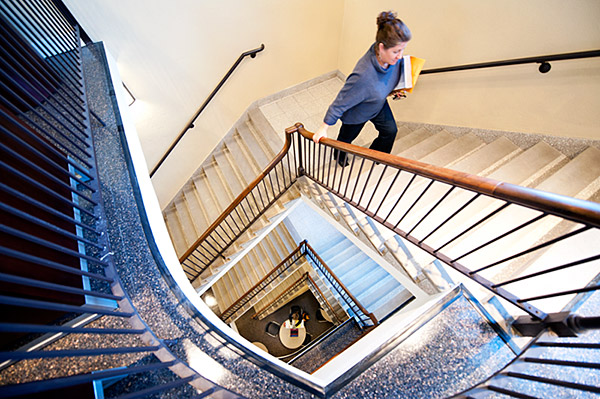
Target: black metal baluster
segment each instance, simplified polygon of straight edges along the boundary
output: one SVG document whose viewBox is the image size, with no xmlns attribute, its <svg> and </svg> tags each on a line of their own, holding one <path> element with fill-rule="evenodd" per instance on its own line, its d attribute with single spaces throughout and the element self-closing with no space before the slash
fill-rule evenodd
<svg viewBox="0 0 600 399">
<path fill-rule="evenodd" d="M 434 180 L 430 180 L 428 184 L 424 190 L 423 190 L 419 196 L 406 211 L 404 214 L 396 224 L 394 228 L 395 230 L 400 223 L 410 212 L 413 208 L 421 199 L 425 194 L 431 186 L 433 184 Z"/>
<path fill-rule="evenodd" d="M 440 224 L 436 227 L 428 234 L 422 239 L 417 243 L 421 244 L 423 242 L 433 234 L 436 232 L 448 222 L 457 215 L 469 205 L 478 198 L 479 198 L 481 194 L 476 194 L 468 201 L 464 204 L 457 210 Z"/>
</svg>

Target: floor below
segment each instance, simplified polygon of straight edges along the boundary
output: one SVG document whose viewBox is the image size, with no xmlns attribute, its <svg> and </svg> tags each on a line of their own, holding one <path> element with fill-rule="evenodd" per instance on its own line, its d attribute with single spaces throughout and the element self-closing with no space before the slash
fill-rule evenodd
<svg viewBox="0 0 600 399">
<path fill-rule="evenodd" d="M 291 306 L 296 305 L 301 307 L 309 316 L 309 320 L 305 322 L 306 332 L 315 340 L 322 334 L 334 326 L 332 323 L 317 321 L 316 315 L 319 308 L 319 303 L 312 293 L 308 291 L 289 302 L 273 313 L 261 320 L 253 319 L 254 309 L 252 308 L 236 321 L 236 325 L 239 332 L 242 336 L 251 342 L 260 342 L 266 346 L 270 354 L 277 357 L 289 355 L 302 349 L 302 347 L 297 349 L 289 349 L 283 346 L 279 338 L 268 335 L 265 331 L 267 325 L 270 321 L 274 321 L 281 325 L 289 317 Z"/>
</svg>

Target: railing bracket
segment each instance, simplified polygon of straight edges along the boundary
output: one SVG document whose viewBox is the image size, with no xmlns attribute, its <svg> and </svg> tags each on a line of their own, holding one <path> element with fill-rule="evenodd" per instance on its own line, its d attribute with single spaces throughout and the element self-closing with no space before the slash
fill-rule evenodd
<svg viewBox="0 0 600 399">
<path fill-rule="evenodd" d="M 600 317 L 585 317 L 574 315 L 569 312 L 561 312 L 548 314 L 546 318 L 542 320 L 533 318 L 529 316 L 519 316 L 512 325 L 521 335 L 532 337 L 536 336 L 546 329 L 550 329 L 560 337 L 576 337 L 578 334 L 587 329 L 597 328 L 600 324 Z"/>
</svg>

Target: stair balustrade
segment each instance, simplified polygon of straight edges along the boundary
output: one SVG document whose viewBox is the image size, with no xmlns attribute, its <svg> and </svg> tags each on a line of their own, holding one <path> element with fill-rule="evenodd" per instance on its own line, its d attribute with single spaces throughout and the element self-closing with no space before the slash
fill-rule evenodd
<svg viewBox="0 0 600 399">
<path fill-rule="evenodd" d="M 295 155 L 295 147 L 289 134 L 281 151 L 265 168 L 263 172 L 241 192 L 238 196 L 179 259 L 186 274 L 191 281 L 197 278 L 219 257 L 223 257 L 226 250 L 240 237 L 283 195 L 292 187 L 298 177 L 298 166 Z"/>
<path fill-rule="evenodd" d="M 351 293 L 308 243 L 305 239 L 300 243 L 298 247 L 293 251 L 263 278 L 220 315 L 221 320 L 228 322 L 254 298 L 269 287 L 276 280 L 287 272 L 303 258 L 309 261 L 318 272 L 322 278 L 326 280 L 328 285 L 334 292 L 338 301 L 343 302 L 344 307 L 351 317 L 354 317 L 361 328 L 371 326 L 375 326 L 379 323 L 376 318 L 372 313 L 367 311 L 364 307 Z M 302 278 L 295 282 L 286 292 L 292 289 L 292 287 L 306 281 L 310 283 L 318 290 L 317 286 L 313 279 L 306 273 Z M 252 317 L 257 317 L 271 306 L 270 303 Z M 279 297 L 273 301 L 274 302 L 278 301 Z"/>
<path fill-rule="evenodd" d="M 274 282 L 291 269 L 293 266 L 298 264 L 298 261 L 304 257 L 302 250 L 304 241 L 294 250 L 264 277 L 224 311 L 220 316 L 221 320 L 229 323 L 236 313 L 242 309 L 258 295 L 262 292 Z"/>
<path fill-rule="evenodd" d="M 0 318 L 0 397 L 28 397 L 41 394 L 70 396 L 77 395 L 79 387 L 101 385 L 103 380 L 143 377 L 149 381 L 156 375 L 170 375 L 170 381 L 131 389 L 129 395 L 137 397 L 162 393 L 169 390 L 193 390 L 201 397 L 213 394 L 226 398 L 241 397 L 202 376 L 173 354 L 166 344 L 146 324 L 129 297 L 119 277 L 109 242 L 86 94 L 79 27 L 70 25 L 51 1 L 6 1 L 0 3 L 0 29 L 2 33 L 0 72 L 2 76 L 0 101 L 1 175 L 0 275 L 2 312 Z M 35 372 L 28 376 L 27 362 L 36 361 Z M 153 360 L 146 364 L 136 360 L 145 353 Z M 95 342 L 90 350 L 79 341 Z M 80 336 L 70 341 L 71 334 Z"/>
<path fill-rule="evenodd" d="M 544 299 L 572 296 L 600 288 L 594 281 L 598 271 L 597 262 L 600 258 L 595 239 L 600 223 L 600 204 L 484 178 L 386 154 L 325 138 L 317 145 L 312 140 L 312 134 L 299 124 L 287 129 L 284 148 L 259 177 L 253 182 L 203 235 L 187 253 L 201 252 L 209 264 L 234 242 L 234 224 L 240 233 L 251 227 L 249 222 L 238 227 L 232 220 L 240 222 L 238 206 L 250 200 L 245 196 L 258 187 L 273 187 L 271 175 L 281 160 L 281 172 L 286 162 L 289 179 L 283 187 L 290 187 L 299 176 L 305 176 L 403 238 L 539 321 L 544 320 L 552 310 L 544 311 L 533 304 Z M 588 279 L 579 286 L 550 290 L 534 295 L 526 295 L 533 281 L 566 269 L 578 270 Z M 552 236 L 519 246 L 531 227 L 548 227 Z M 499 278 L 490 272 L 510 264 L 515 271 L 507 278 Z M 336 151 L 348 153 L 349 166 L 341 167 L 336 161 Z M 525 214 L 521 220 L 511 223 L 509 211 L 516 210 Z M 552 254 L 550 264 L 537 265 L 535 259 L 546 254 Z M 584 248 L 576 253 L 564 249 L 575 242 Z M 498 253 L 491 250 L 505 242 L 513 243 Z M 296 134 L 296 149 L 286 154 Z M 185 268 L 191 261 L 185 254 L 181 259 Z M 263 213 L 267 210 L 261 207 L 256 213 Z M 516 273 L 531 268 L 531 272 Z"/>
</svg>

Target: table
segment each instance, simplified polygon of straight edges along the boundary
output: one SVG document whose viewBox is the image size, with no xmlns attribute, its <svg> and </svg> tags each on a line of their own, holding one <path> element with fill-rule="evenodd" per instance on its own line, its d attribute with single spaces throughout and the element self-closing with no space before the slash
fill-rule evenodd
<svg viewBox="0 0 600 399">
<path fill-rule="evenodd" d="M 281 326 L 279 332 L 279 337 L 281 342 L 286 348 L 291 349 L 295 349 L 303 345 L 306 335 L 306 329 L 304 325 L 304 321 L 301 322 L 300 326 L 294 327 L 290 324 L 289 320 L 286 320 Z M 295 338 L 290 336 L 290 331 L 292 328 L 298 328 L 298 334 Z"/>
<path fill-rule="evenodd" d="M 252 344 L 253 344 L 264 351 L 268 353 L 268 349 L 266 347 L 263 343 L 256 341 L 258 342 L 252 342 Z"/>
</svg>

